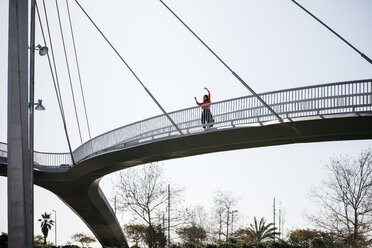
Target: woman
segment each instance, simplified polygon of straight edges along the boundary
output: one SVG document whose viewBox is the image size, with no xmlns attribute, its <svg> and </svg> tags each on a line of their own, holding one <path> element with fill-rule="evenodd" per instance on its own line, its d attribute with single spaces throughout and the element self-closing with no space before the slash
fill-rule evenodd
<svg viewBox="0 0 372 248">
<path fill-rule="evenodd" d="M 208 123 L 207 124 L 208 127 L 213 127 L 213 125 L 208 124 L 214 122 L 213 117 L 210 110 L 210 105 L 206 105 L 208 106 L 202 106 L 203 112 L 202 110 L 201 120 L 202 124 Z M 196 97 L 194 97 L 195 100 L 197 105 L 202 105 L 209 104 L 211 103 L 210 98 L 210 94 L 209 90 L 205 87 L 204 88 L 208 93 L 208 95 L 204 95 L 203 98 L 203 102 L 201 103 L 198 102 Z M 206 126 L 203 126 L 204 129 L 206 129 Z"/>
</svg>

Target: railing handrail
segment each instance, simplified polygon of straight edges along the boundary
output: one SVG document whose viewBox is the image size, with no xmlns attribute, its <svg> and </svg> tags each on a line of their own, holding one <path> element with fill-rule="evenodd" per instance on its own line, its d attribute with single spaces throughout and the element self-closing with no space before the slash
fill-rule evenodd
<svg viewBox="0 0 372 248">
<path fill-rule="evenodd" d="M 35 151 L 35 153 L 39 154 L 43 154 L 50 155 L 48 154 L 57 155 L 70 155 L 70 153 L 66 152 L 62 153 L 54 152 L 45 152 Z"/>
<path fill-rule="evenodd" d="M 271 91 L 263 93 L 258 94 L 260 95 L 265 95 L 269 94 L 285 92 L 297 90 L 309 89 L 322 87 L 338 85 L 351 84 L 357 83 L 368 82 L 372 81 L 372 79 L 366 79 L 364 80 L 355 80 L 349 81 L 335 82 L 324 84 L 318 84 L 309 86 L 305 86 L 293 88 L 286 89 L 280 90 Z"/>
<path fill-rule="evenodd" d="M 310 86 L 305 86 L 296 88 L 292 88 L 281 90 L 277 90 L 268 92 L 260 93 L 257 95 L 262 96 L 277 93 L 287 92 L 296 90 L 300 90 L 307 89 L 323 87 L 336 85 L 340 85 L 354 83 L 358 83 L 372 81 L 372 79 L 368 79 L 364 80 L 355 80 L 351 81 L 335 82 L 331 83 L 314 85 Z M 158 118 L 163 116 L 163 114 L 160 114 L 155 116 L 144 119 L 122 126 L 113 129 L 96 136 L 91 139 L 86 141 L 81 145 L 74 150 L 76 150 L 80 147 L 84 145 L 88 142 L 96 138 L 98 138 L 107 134 L 118 130 L 127 127 L 137 124 L 145 122 L 152 119 Z M 254 96 L 252 95 L 245 95 L 247 96 L 243 96 L 230 99 L 222 100 L 210 103 L 203 105 L 204 106 L 214 105 L 222 103 L 227 102 L 238 100 L 245 98 L 254 98 Z M 180 111 L 186 111 L 188 110 L 200 108 L 200 106 L 192 106 L 194 107 L 189 107 L 184 109 L 171 111 L 172 112 L 168 112 L 169 116 Z"/>
</svg>

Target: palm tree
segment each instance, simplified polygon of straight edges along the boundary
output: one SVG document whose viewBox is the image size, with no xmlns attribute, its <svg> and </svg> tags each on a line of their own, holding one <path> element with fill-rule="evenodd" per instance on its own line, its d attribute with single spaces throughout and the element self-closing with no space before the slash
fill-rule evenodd
<svg viewBox="0 0 372 248">
<path fill-rule="evenodd" d="M 41 216 L 43 217 L 37 221 L 41 222 L 41 228 L 44 238 L 44 244 L 47 244 L 46 239 L 48 235 L 49 230 L 51 229 L 54 224 L 54 221 L 50 219 L 51 216 L 52 215 L 45 212 Z"/>
<path fill-rule="evenodd" d="M 250 226 L 247 230 L 247 235 L 249 239 L 250 240 L 254 243 L 260 243 L 268 239 L 273 239 L 277 233 L 273 223 L 270 223 L 266 225 L 266 220 L 262 217 L 259 223 L 257 221 L 255 216 L 254 218 L 254 224 L 250 224 Z"/>
</svg>

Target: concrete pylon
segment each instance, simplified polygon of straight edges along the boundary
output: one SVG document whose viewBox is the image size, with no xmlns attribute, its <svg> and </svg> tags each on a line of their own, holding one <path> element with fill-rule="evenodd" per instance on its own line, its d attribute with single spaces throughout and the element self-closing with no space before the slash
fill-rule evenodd
<svg viewBox="0 0 372 248">
<path fill-rule="evenodd" d="M 31 183 L 30 176 L 31 166 L 29 160 L 28 123 L 28 24 L 28 0 L 9 0 L 9 6 L 8 69 L 8 173 L 8 240 L 9 248 L 32 247 L 32 236 L 31 201 Z"/>
</svg>

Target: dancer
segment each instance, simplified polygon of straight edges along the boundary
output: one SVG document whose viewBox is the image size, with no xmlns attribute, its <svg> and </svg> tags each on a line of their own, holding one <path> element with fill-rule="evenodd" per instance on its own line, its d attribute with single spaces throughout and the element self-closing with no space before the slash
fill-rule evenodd
<svg viewBox="0 0 372 248">
<path fill-rule="evenodd" d="M 206 127 L 213 127 L 213 125 L 209 124 L 214 122 L 214 120 L 210 110 L 210 105 L 206 105 L 208 106 L 202 106 L 203 112 L 202 110 L 201 121 L 203 125 L 204 125 L 203 128 L 206 129 Z M 208 88 L 204 87 L 204 88 L 208 93 L 208 95 L 204 95 L 203 98 L 203 102 L 201 103 L 198 102 L 196 97 L 194 97 L 195 100 L 197 105 L 202 105 L 209 104 L 211 103 L 210 96 L 210 90 L 209 92 Z M 204 124 L 208 123 L 205 126 Z"/>
</svg>

